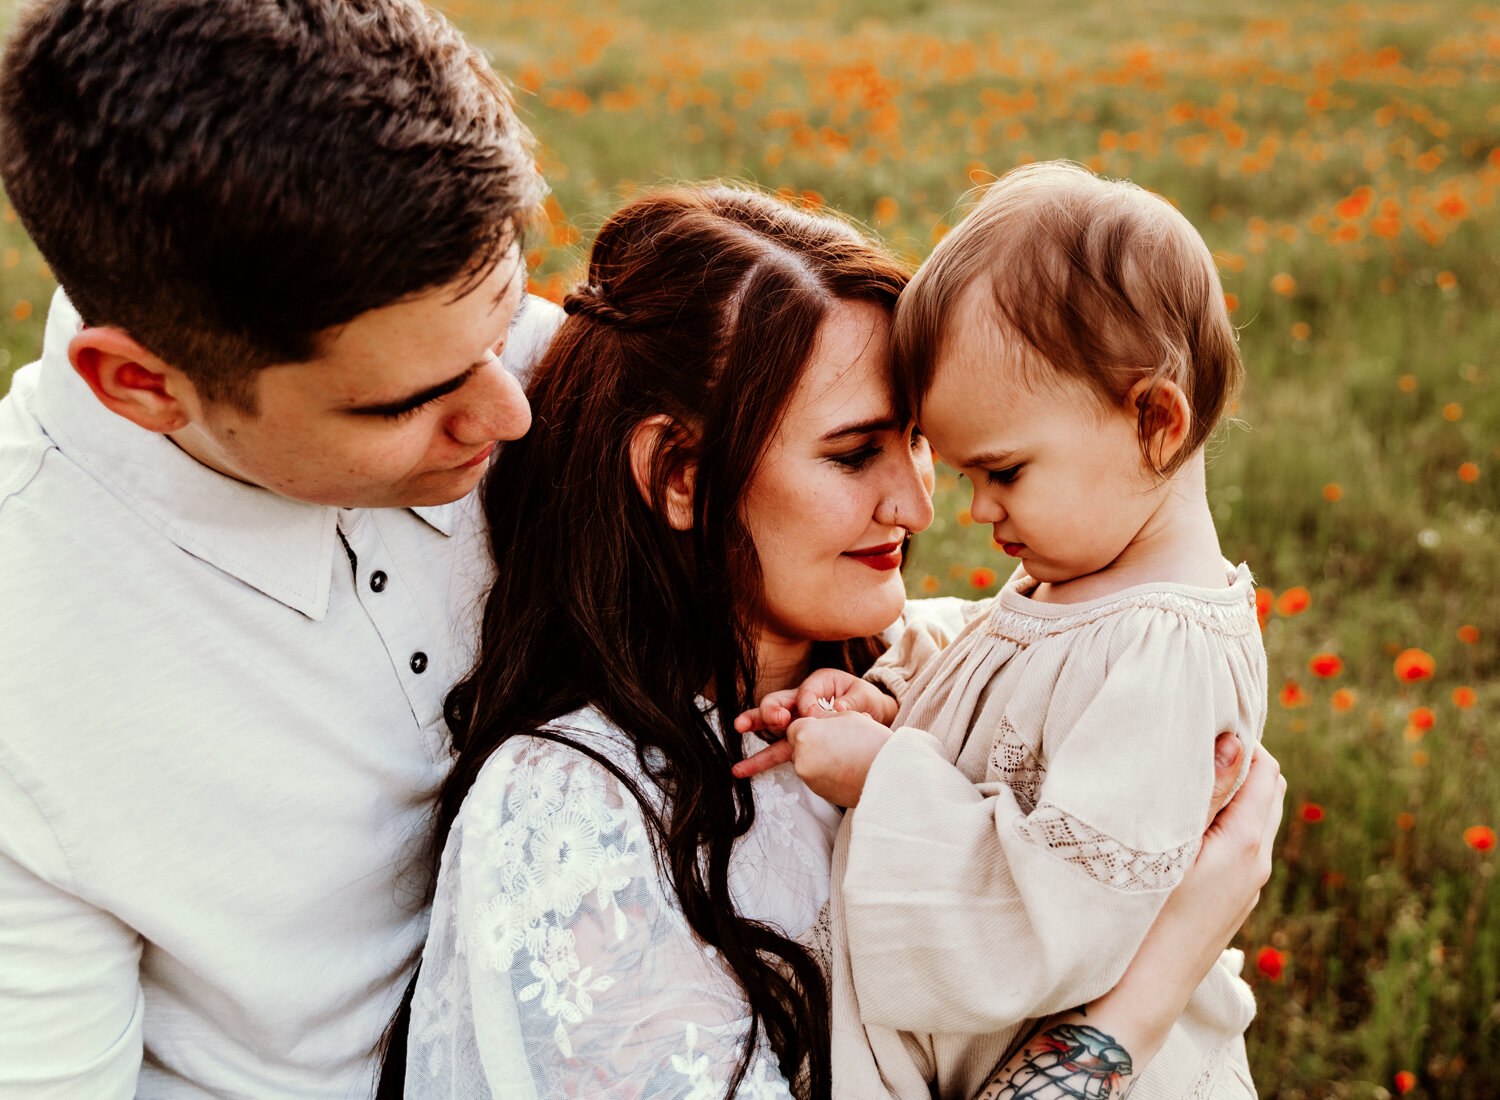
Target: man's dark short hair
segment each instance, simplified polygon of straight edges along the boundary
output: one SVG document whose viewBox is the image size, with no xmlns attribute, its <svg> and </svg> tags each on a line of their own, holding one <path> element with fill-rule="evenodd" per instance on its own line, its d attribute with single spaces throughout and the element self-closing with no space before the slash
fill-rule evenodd
<svg viewBox="0 0 1500 1100">
<path fill-rule="evenodd" d="M 480 281 L 505 253 L 542 194 L 529 132 L 516 118 L 507 86 L 451 25 L 416 0 L 42 0 L 21 13 L 0 67 L 0 172 L 10 202 L 59 281 L 88 324 L 118 326 L 163 360 L 186 373 L 206 398 L 254 411 L 254 373 L 270 364 L 305 361 L 319 354 L 319 334 L 372 310 L 436 288 Z"/>
</svg>

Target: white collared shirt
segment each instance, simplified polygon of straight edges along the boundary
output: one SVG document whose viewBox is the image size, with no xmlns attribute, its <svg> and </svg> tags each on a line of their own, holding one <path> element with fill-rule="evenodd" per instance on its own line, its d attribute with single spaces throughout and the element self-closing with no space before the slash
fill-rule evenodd
<svg viewBox="0 0 1500 1100">
<path fill-rule="evenodd" d="M 42 361 L 17 372 L 0 417 L 0 1097 L 367 1097 L 377 1071 L 371 1050 L 391 1016 L 426 932 L 428 800 L 449 767 L 442 699 L 467 666 L 489 568 L 475 496 L 438 508 L 343 510 L 297 502 L 213 473 L 168 442 L 105 410 L 69 365 L 66 346 L 81 322 L 60 291 L 49 315 Z M 561 315 L 555 306 L 533 299 L 513 331 L 506 365 L 536 357 Z"/>
</svg>

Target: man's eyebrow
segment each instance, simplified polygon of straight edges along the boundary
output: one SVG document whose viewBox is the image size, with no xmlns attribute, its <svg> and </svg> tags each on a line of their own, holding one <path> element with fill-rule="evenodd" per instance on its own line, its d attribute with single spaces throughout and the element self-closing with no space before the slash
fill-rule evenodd
<svg viewBox="0 0 1500 1100">
<path fill-rule="evenodd" d="M 347 406 L 345 411 L 361 416 L 395 416 L 412 410 L 455 391 L 463 386 L 474 373 L 485 366 L 487 362 L 476 362 L 459 374 L 447 380 L 408 396 L 391 401 L 376 404 Z"/>
<path fill-rule="evenodd" d="M 877 420 L 865 421 L 837 428 L 821 436 L 821 442 L 833 442 L 850 436 L 863 435 L 895 430 L 901 426 L 893 416 Z"/>
</svg>

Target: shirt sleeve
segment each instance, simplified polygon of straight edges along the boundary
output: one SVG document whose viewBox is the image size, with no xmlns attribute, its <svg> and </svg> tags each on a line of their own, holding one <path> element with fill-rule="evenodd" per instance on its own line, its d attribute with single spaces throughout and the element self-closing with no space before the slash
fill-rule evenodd
<svg viewBox="0 0 1500 1100">
<path fill-rule="evenodd" d="M 950 597 L 907 601 L 901 620 L 887 633 L 889 647 L 866 673 L 864 678 L 880 687 L 899 702 L 904 703 L 922 675 L 942 652 L 967 628 L 984 617 L 992 605 L 992 599 L 973 601 Z"/>
<path fill-rule="evenodd" d="M 744 994 L 724 961 L 692 933 L 672 894 L 662 885 L 639 805 L 619 780 L 581 752 L 524 737 L 503 746 L 472 788 L 446 845 L 429 939 L 414 1003 L 408 1053 L 406 1096 L 593 1097 L 635 1100 L 704 1100 L 721 1097 L 741 1057 L 750 1023 Z M 791 1092 L 763 1038 L 753 1053 L 739 1095 L 756 1100 L 789 1100 Z"/>
<path fill-rule="evenodd" d="M 524 388 L 528 383 L 535 367 L 547 350 L 552 339 L 565 317 L 564 311 L 554 303 L 542 297 L 528 294 L 523 297 L 507 337 L 506 344 L 501 356 L 503 366 L 515 376 Z"/>
<path fill-rule="evenodd" d="M 971 783 L 945 756 L 937 739 L 922 730 L 900 728 L 876 759 L 851 822 L 848 864 L 842 888 L 854 985 L 865 1022 L 917 1032 L 990 1032 L 1087 1002 L 1114 986 L 1201 843 L 1213 782 L 1212 749 L 1216 734 L 1241 711 L 1224 649 L 1201 628 L 1170 616 L 1144 613 L 1139 620 L 1100 634 L 1084 651 L 1070 651 L 1038 714 L 1044 763 L 1029 762 L 1039 782 L 1026 798 L 1004 782 Z M 1006 762 L 1007 738 L 1015 732 L 1008 716 L 996 713 L 971 727 L 970 736 L 992 741 L 991 774 Z"/>
<path fill-rule="evenodd" d="M 143 999 L 139 982 L 140 939 L 131 928 L 51 881 L 66 864 L 49 827 L 19 785 L 0 767 L 0 887 L 0 1100 L 47 1100 L 84 1096 L 126 1100 L 134 1095 L 141 1063 Z"/>
</svg>

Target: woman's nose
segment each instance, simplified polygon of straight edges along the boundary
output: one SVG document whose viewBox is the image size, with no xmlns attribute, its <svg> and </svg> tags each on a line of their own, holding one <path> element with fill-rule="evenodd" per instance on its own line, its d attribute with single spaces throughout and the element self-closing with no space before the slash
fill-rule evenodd
<svg viewBox="0 0 1500 1100">
<path fill-rule="evenodd" d="M 455 408 L 448 421 L 447 431 L 459 442 L 471 445 L 518 439 L 525 435 L 531 424 L 530 407 L 519 383 L 502 365 L 498 357 L 493 357 L 455 396 L 462 398 L 462 404 Z"/>
<path fill-rule="evenodd" d="M 923 442 L 910 450 L 910 459 L 898 463 L 894 483 L 889 486 L 875 517 L 878 522 L 892 526 L 901 526 L 914 533 L 922 531 L 930 525 L 933 519 L 932 491 L 934 474 L 930 450 Z"/>
</svg>

